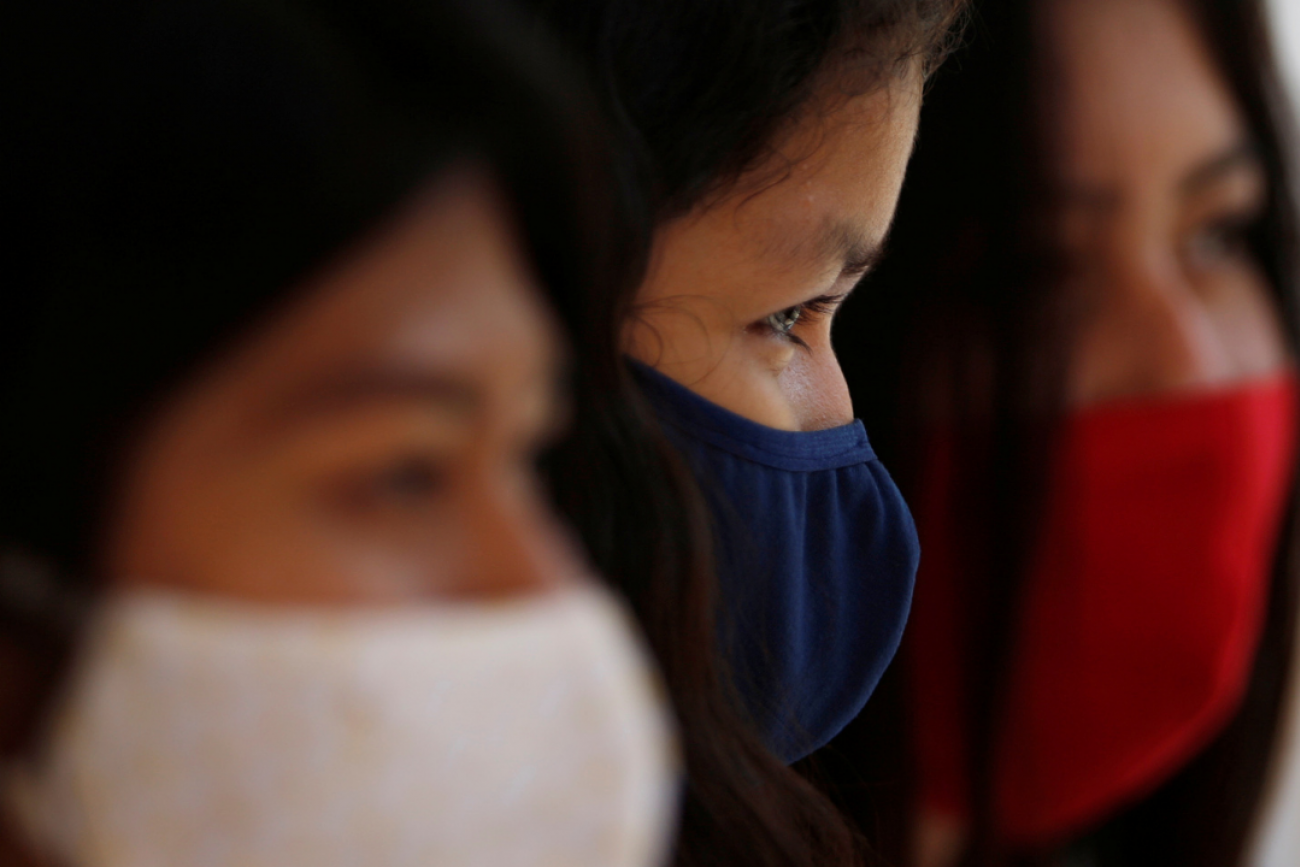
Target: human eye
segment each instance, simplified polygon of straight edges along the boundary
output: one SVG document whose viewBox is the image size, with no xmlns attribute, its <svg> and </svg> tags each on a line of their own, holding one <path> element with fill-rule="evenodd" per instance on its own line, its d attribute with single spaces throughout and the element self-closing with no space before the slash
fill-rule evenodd
<svg viewBox="0 0 1300 867">
<path fill-rule="evenodd" d="M 763 324 L 778 336 L 789 338 L 795 326 L 799 321 L 803 313 L 803 305 L 796 305 L 771 314 L 763 320 Z"/>
<path fill-rule="evenodd" d="M 365 479 L 365 483 L 375 501 L 401 507 L 425 503 L 441 491 L 446 481 L 446 472 L 436 461 L 422 455 L 409 455 L 394 458 L 377 468 Z"/>
<path fill-rule="evenodd" d="M 807 349 L 808 345 L 796 331 L 797 327 L 810 327 L 833 315 L 845 295 L 841 294 L 819 296 L 806 302 L 779 310 L 769 315 L 760 321 L 759 325 L 773 336 L 793 343 Z"/>
<path fill-rule="evenodd" d="M 330 488 L 335 496 L 331 498 L 347 512 L 356 515 L 415 515 L 425 513 L 437 505 L 445 491 L 449 474 L 445 462 L 433 456 L 413 452 L 379 456 L 360 465 L 339 469 Z"/>
<path fill-rule="evenodd" d="M 1206 271 L 1250 260 L 1250 236 L 1257 223 L 1256 214 L 1247 212 L 1225 214 L 1203 222 L 1186 235 L 1181 246 L 1183 257 L 1187 265 L 1195 271 Z"/>
<path fill-rule="evenodd" d="M 1186 268 L 1193 274 L 1200 272 L 1210 273 L 1222 269 L 1253 265 L 1251 239 L 1265 217 L 1268 199 L 1267 178 L 1259 166 L 1252 164 L 1226 175 L 1189 202 L 1185 230 L 1178 236 L 1179 252 Z"/>
<path fill-rule="evenodd" d="M 329 511 L 355 518 L 370 518 L 426 515 L 446 501 L 452 480 L 472 450 L 473 429 L 459 418 L 430 411 L 420 402 L 409 405 L 384 405 L 353 409 L 316 422 L 293 437 L 280 451 L 287 471 Z"/>
</svg>

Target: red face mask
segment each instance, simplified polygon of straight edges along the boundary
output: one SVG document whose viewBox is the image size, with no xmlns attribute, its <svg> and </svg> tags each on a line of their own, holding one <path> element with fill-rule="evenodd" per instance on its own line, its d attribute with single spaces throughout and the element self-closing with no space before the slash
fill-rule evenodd
<svg viewBox="0 0 1300 867">
<path fill-rule="evenodd" d="M 992 772 L 994 822 L 1003 841 L 1026 846 L 1063 842 L 1153 789 L 1207 745 L 1234 714 L 1244 694 L 1263 623 L 1280 520 L 1290 484 L 1295 443 L 1296 381 L 1288 374 L 1228 391 L 1164 401 L 1136 402 L 1084 411 L 1064 424 L 1038 552 L 1026 581 Z M 969 816 L 969 717 L 961 693 L 970 676 L 963 670 L 962 565 L 945 540 L 951 540 L 950 473 L 938 465 L 928 500 L 919 511 L 923 554 L 909 629 L 922 805 L 934 811 Z"/>
</svg>

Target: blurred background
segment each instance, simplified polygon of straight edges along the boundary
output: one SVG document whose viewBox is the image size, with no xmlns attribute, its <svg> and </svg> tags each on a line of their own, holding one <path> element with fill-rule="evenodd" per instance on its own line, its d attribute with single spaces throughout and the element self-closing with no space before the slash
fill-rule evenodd
<svg viewBox="0 0 1300 867">
<path fill-rule="evenodd" d="M 1265 820 L 1273 831 L 1264 835 L 1255 856 L 1258 867 L 1282 867 L 1296 863 L 1300 855 L 1300 781 L 1293 772 L 1287 775 L 1280 766 L 1277 796 Z M 1280 67 L 1297 113 L 1300 114 L 1300 4 L 1292 0 L 1269 0 Z M 1289 724 L 1284 727 L 1288 741 L 1282 748 L 1292 766 L 1300 761 L 1300 730 L 1300 689 L 1296 688 L 1297 679 L 1293 676 L 1288 712 Z M 1300 652 L 1293 661 L 1293 667 L 1300 663 Z M 1296 163 L 1300 167 L 1300 153 L 1295 153 Z"/>
<path fill-rule="evenodd" d="M 1271 11 L 1274 17 L 1275 33 L 1279 48 L 1279 60 L 1293 96 L 1300 94 L 1300 5 L 1292 0 L 1270 0 Z"/>
</svg>

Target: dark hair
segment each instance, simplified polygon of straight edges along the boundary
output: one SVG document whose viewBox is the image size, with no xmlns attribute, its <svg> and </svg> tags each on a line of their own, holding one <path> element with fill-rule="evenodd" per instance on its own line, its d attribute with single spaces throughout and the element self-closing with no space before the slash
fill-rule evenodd
<svg viewBox="0 0 1300 867">
<path fill-rule="evenodd" d="M 83 4 L 56 0 L 5 15 L 33 14 L 35 24 L 4 28 L 12 81 L 32 82 L 9 119 L 22 134 L 7 145 L 6 200 L 27 219 L 15 245 L 22 299 L 6 300 L 2 402 L 6 419 L 23 418 L 0 437 L 0 537 L 52 561 L 64 576 L 87 575 L 106 470 L 142 412 L 200 357 L 275 301 L 283 288 L 395 205 L 422 178 L 457 155 L 482 156 L 501 175 L 540 275 L 574 343 L 575 426 L 546 462 L 556 498 L 582 533 L 597 567 L 628 594 L 659 658 L 681 720 L 688 779 L 677 864 L 852 864 L 855 841 L 808 785 L 787 772 L 740 722 L 716 662 L 714 591 L 706 521 L 698 494 L 628 381 L 617 342 L 649 236 L 625 231 L 643 210 L 597 196 L 605 176 L 604 150 L 581 132 L 582 112 L 563 97 L 564 77 L 496 4 L 393 0 Z M 30 639 L 30 623 L 0 618 L 0 637 Z M 826 43 L 811 47 L 804 78 L 819 66 Z"/>
<path fill-rule="evenodd" d="M 212 2 L 98 4 L 54 1 L 49 9 L 6 24 L 11 82 L 23 81 L 7 114 L 14 124 L 5 141 L 4 191 L 17 233 L 7 237 L 11 274 L 0 340 L 5 413 L 0 531 L 74 567 L 85 566 L 101 483 L 95 479 L 135 416 L 212 347 L 280 301 L 286 290 L 416 192 L 421 184 L 457 158 L 485 161 L 508 193 L 539 275 L 557 292 L 590 291 L 605 251 L 594 241 L 619 223 L 593 213 L 594 143 L 577 130 L 583 118 L 530 40 L 509 37 L 505 12 L 495 5 L 404 2 Z M 73 521 L 69 501 L 86 493 Z M 520 128 L 536 139 L 520 143 Z"/>
<path fill-rule="evenodd" d="M 1044 47 L 1035 33 L 1043 4 L 1037 0 L 976 0 L 968 44 L 935 79 L 922 114 L 921 133 L 891 238 L 891 252 L 838 319 L 837 346 L 854 399 L 881 455 L 909 493 L 916 495 L 926 454 L 918 449 L 927 422 L 917 397 L 942 380 L 943 411 L 959 432 L 960 557 L 978 579 L 971 582 L 970 704 L 975 817 L 968 864 L 1047 863 L 1061 853 L 1008 852 L 992 830 L 989 791 L 994 726 L 1008 670 L 1008 639 L 1038 526 L 1050 430 L 1062 411 L 1073 322 L 1059 262 L 1041 231 L 1050 198 L 1044 158 L 1048 145 L 1042 117 L 1054 80 L 1044 70 Z M 1239 863 L 1265 775 L 1290 651 L 1295 587 L 1292 533 L 1277 552 L 1268 619 L 1246 698 L 1235 718 L 1208 748 L 1156 792 L 1108 822 L 1094 837 L 1100 864 L 1234 865 Z M 1245 117 L 1269 180 L 1268 207 L 1250 237 L 1251 248 L 1266 273 L 1292 346 L 1297 346 L 1295 227 L 1268 37 L 1258 2 L 1186 1 Z M 907 835 L 910 771 L 905 760 L 901 672 L 897 672 L 837 748 L 860 765 L 847 780 L 853 810 L 879 814 L 894 853 L 901 858 Z"/>
<path fill-rule="evenodd" d="M 65 595 L 92 596 L 100 579 L 97 551 L 115 476 L 142 424 L 215 351 L 285 302 L 304 281 L 450 168 L 470 164 L 487 170 L 508 203 L 536 274 L 572 330 L 580 329 L 587 296 L 604 297 L 632 236 L 600 179 L 604 157 L 593 114 L 571 93 L 581 90 L 506 8 L 485 0 L 431 3 L 408 0 L 125 0 L 114 4 L 53 0 L 4 12 L 0 49 L 9 99 L 0 183 L 6 211 L 7 288 L 0 305 L 0 514 L 0 650 L 23 655 L 44 687 L 56 682 L 72 637 L 14 579 L 15 563 L 35 561 L 54 575 Z M 0 751 L 17 749 L 37 722 L 40 702 L 33 699 L 31 712 L 7 725 Z M 8 715 L 21 703 L 10 697 L 2 703 Z"/>
<path fill-rule="evenodd" d="M 919 54 L 936 60 L 958 0 L 530 0 L 541 23 L 574 49 L 611 121 L 626 200 L 638 205 L 646 227 L 691 207 L 735 181 L 767 153 L 782 126 L 808 107 L 824 77 L 844 70 L 857 73 L 849 83 L 859 91 L 878 85 L 904 58 Z M 679 714 L 688 775 L 676 863 L 684 865 L 844 865 L 858 862 L 862 848 L 856 834 L 820 792 L 770 754 L 743 710 L 718 649 L 719 610 L 711 552 L 710 517 L 689 474 L 652 428 L 653 414 L 636 402 L 617 407 L 600 403 L 579 408 L 576 440 L 552 462 L 552 476 L 567 514 L 583 531 L 599 569 L 632 600 L 662 665 Z M 607 309 L 603 332 L 611 337 L 609 367 L 578 373 L 593 379 L 580 393 L 597 394 L 629 388 L 617 341 L 630 309 Z"/>
<path fill-rule="evenodd" d="M 598 0 L 527 0 L 576 52 L 611 120 L 620 150 L 627 158 L 630 185 L 656 219 L 680 213 L 729 184 L 764 158 L 783 124 L 800 116 L 828 74 L 845 73 L 850 89 L 858 93 L 879 85 L 908 58 L 918 57 L 931 66 L 942 56 L 953 19 L 965 0 Z"/>
</svg>

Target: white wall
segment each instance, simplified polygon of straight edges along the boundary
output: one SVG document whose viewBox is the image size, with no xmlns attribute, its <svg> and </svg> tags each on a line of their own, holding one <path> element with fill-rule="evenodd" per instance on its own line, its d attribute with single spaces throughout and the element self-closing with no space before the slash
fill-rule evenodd
<svg viewBox="0 0 1300 867">
<path fill-rule="evenodd" d="M 1300 645 L 1293 663 L 1291 691 L 1281 733 L 1282 745 L 1275 769 L 1253 856 L 1249 861 L 1252 867 L 1295 867 L 1300 864 Z M 1285 80 L 1293 97 L 1296 118 L 1300 118 L 1300 0 L 1269 0 L 1279 63 Z M 1300 150 L 1295 155 L 1295 164 L 1300 171 Z"/>
<path fill-rule="evenodd" d="M 1279 60 L 1284 75 L 1288 80 L 1293 94 L 1300 95 L 1300 0 L 1269 0 L 1273 21 L 1275 39 L 1277 43 Z"/>
</svg>

